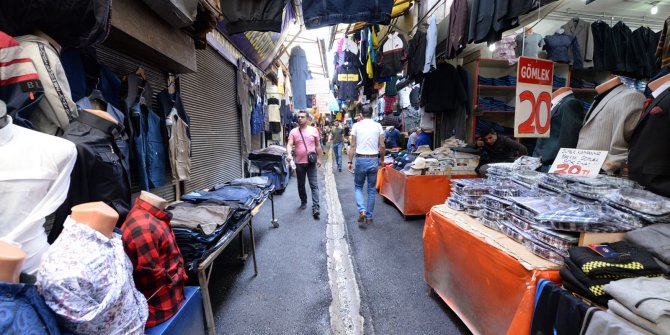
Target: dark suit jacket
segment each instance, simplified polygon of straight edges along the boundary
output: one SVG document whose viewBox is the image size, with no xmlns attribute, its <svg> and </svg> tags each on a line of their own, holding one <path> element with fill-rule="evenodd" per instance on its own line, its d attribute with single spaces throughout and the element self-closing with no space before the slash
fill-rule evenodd
<svg viewBox="0 0 670 335">
<path fill-rule="evenodd" d="M 474 43 L 487 42 L 492 43 L 500 40 L 502 36 L 502 32 L 518 26 L 518 18 L 516 17 L 509 19 L 507 17 L 509 3 L 513 0 L 474 0 L 472 4 L 469 26 L 468 42 L 476 42 Z"/>
<path fill-rule="evenodd" d="M 599 20 L 591 24 L 591 27 L 594 39 L 594 55 L 593 53 L 594 69 L 597 71 L 610 71 L 614 69 L 613 45 L 612 36 L 612 29 L 606 22 Z"/>
<path fill-rule="evenodd" d="M 666 89 L 645 109 L 640 122 L 636 127 L 630 140 L 628 160 L 629 174 L 631 179 L 636 181 L 649 190 L 666 197 L 670 197 L 670 89 Z"/>
<path fill-rule="evenodd" d="M 537 0 L 513 0 L 509 2 L 507 10 L 507 18 L 514 18 L 528 13 L 536 9 L 538 2 Z M 544 6 L 550 3 L 557 1 L 558 0 L 540 0 L 539 3 L 540 6 Z"/>
<path fill-rule="evenodd" d="M 656 61 L 655 53 L 659 40 L 659 35 L 647 27 L 640 27 L 632 33 L 632 38 L 633 46 L 632 51 L 635 57 L 635 61 L 634 68 L 636 69 L 637 75 L 641 77 L 650 78 L 657 74 L 660 70 Z"/>
<path fill-rule="evenodd" d="M 538 138 L 533 154 L 534 157 L 541 157 L 542 164 L 547 165 L 552 164 L 560 148 L 575 148 L 577 144 L 585 114 L 582 103 L 571 94 L 565 97 L 555 106 L 551 109 L 550 138 Z"/>
<path fill-rule="evenodd" d="M 467 37 L 468 29 L 467 31 L 468 15 L 468 0 L 454 0 L 451 6 L 449 18 L 449 31 L 447 41 L 447 58 L 454 58 L 466 47 L 468 36 Z"/>
<path fill-rule="evenodd" d="M 632 38 L 632 32 L 629 27 L 620 21 L 612 27 L 612 38 L 614 49 L 612 53 L 610 53 L 614 58 L 614 65 L 613 72 L 629 75 L 636 70 L 633 51 Z"/>
</svg>

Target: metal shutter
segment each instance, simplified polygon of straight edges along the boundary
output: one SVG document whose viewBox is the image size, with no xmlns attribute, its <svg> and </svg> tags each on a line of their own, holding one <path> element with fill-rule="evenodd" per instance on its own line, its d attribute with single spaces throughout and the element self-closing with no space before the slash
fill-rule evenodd
<svg viewBox="0 0 670 335">
<path fill-rule="evenodd" d="M 198 72 L 181 76 L 181 93 L 185 109 L 191 120 L 192 150 L 191 173 L 191 179 L 185 182 L 184 193 L 209 188 L 216 184 L 242 177 L 242 164 L 240 134 L 240 118 L 237 110 L 236 95 L 236 68 L 212 49 L 196 50 Z"/>
<path fill-rule="evenodd" d="M 155 66 L 147 64 L 120 52 L 104 47 L 98 47 L 96 50 L 98 61 L 103 64 L 120 77 L 129 73 L 135 72 L 139 66 L 145 69 L 145 74 L 153 90 L 152 107 L 153 111 L 158 111 L 158 103 L 156 97 L 157 94 L 167 87 L 167 73 Z M 175 188 L 171 181 L 172 179 L 171 172 L 168 164 L 166 164 L 166 179 L 168 182 L 163 186 L 155 189 L 151 189 L 150 192 L 163 198 L 169 201 L 175 201 Z M 139 185 L 137 179 L 137 166 L 131 159 L 131 191 L 134 199 L 140 191 Z"/>
</svg>

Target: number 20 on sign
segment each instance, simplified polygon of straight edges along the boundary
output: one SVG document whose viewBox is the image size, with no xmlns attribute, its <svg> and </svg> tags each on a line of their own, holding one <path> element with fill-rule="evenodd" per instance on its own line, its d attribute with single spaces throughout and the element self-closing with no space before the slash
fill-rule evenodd
<svg viewBox="0 0 670 335">
<path fill-rule="evenodd" d="M 515 100 L 515 137 L 549 137 L 550 133 L 551 93 L 552 91 L 553 73 L 553 62 L 539 59 L 524 57 L 520 57 L 518 62 L 516 95 Z"/>
</svg>

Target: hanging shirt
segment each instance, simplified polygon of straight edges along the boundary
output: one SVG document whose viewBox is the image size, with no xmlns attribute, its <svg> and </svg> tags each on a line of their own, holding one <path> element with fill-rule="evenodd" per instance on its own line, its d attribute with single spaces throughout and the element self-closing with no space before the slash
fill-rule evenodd
<svg viewBox="0 0 670 335">
<path fill-rule="evenodd" d="M 544 39 L 541 35 L 536 33 L 528 34 L 521 33 L 516 35 L 515 42 L 516 42 L 515 53 L 517 57 L 522 56 L 537 58 L 538 54 L 541 49 L 545 44 Z"/>
<path fill-rule="evenodd" d="M 431 18 L 429 20 L 429 26 L 427 32 L 426 42 L 425 61 L 423 71 L 423 73 L 428 73 L 432 71 L 436 68 L 436 57 L 437 33 L 437 28 L 435 16 L 431 14 Z"/>
<path fill-rule="evenodd" d="M 403 64 L 407 59 L 407 44 L 402 36 L 400 36 L 396 31 L 388 36 L 387 40 L 383 46 L 382 53 L 379 57 L 377 64 L 381 67 L 379 77 L 382 78 L 392 76 L 400 73 L 403 69 Z M 426 59 L 428 59 L 428 55 L 426 55 Z"/>
<path fill-rule="evenodd" d="M 43 253 L 48 249 L 47 237 L 43 225 L 46 217 L 55 211 L 65 201 L 70 183 L 70 174 L 76 162 L 77 154 L 74 144 L 66 140 L 13 125 L 11 116 L 7 116 L 9 123 L 0 129 L 0 222 L 0 239 L 21 244 L 21 248 L 28 255 L 21 271 L 32 274 L 37 270 Z"/>
<path fill-rule="evenodd" d="M 544 49 L 547 50 L 547 58 L 556 62 L 563 63 L 570 63 L 573 61 L 570 57 L 569 50 L 572 50 L 572 55 L 580 55 L 581 53 L 577 40 L 574 36 L 570 35 L 555 33 L 557 34 L 545 36 L 545 44 Z M 574 69 L 581 69 L 583 65 L 581 58 L 577 57 L 574 59 Z"/>
<path fill-rule="evenodd" d="M 358 86 L 362 85 L 361 76 L 359 67 L 353 64 L 344 64 L 336 70 L 334 81 L 338 88 L 338 94 L 337 98 L 341 100 L 358 100 Z"/>
<path fill-rule="evenodd" d="M 143 293 L 149 305 L 149 315 L 145 327 L 152 327 L 163 322 L 173 316 L 178 310 L 185 297 L 183 290 L 185 282 L 188 278 L 184 268 L 184 262 L 170 225 L 171 214 L 152 205 L 138 197 L 126 221 L 121 228 L 124 248 L 134 267 L 133 275 L 137 289 Z"/>
<path fill-rule="evenodd" d="M 115 233 L 111 239 L 87 225 L 79 223 L 68 217 L 62 233 L 45 254 L 37 275 L 37 283 L 47 305 L 56 313 L 62 326 L 69 331 L 78 334 L 143 334 L 148 314 L 147 300 L 136 288 L 132 277 L 133 265 L 124 251 L 122 239 Z"/>
</svg>

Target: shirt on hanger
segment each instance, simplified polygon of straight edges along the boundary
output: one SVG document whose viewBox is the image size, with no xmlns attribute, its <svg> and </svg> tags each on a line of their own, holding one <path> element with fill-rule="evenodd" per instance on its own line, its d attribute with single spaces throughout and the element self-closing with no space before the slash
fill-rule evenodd
<svg viewBox="0 0 670 335">
<path fill-rule="evenodd" d="M 528 34 L 521 33 L 516 35 L 515 42 L 516 40 L 515 54 L 518 56 L 524 56 L 528 57 L 537 58 L 540 50 L 544 47 L 545 44 L 544 39 L 541 35 L 536 33 Z"/>
<path fill-rule="evenodd" d="M 144 296 L 136 289 L 132 274 L 133 266 L 125 252 L 121 238 L 116 234 L 109 238 L 87 225 L 79 223 L 68 217 L 65 222 L 62 233 L 45 254 L 37 275 L 37 282 L 47 305 L 56 313 L 62 326 L 72 332 L 80 334 L 143 334 L 148 314 L 147 302 Z"/>
</svg>

